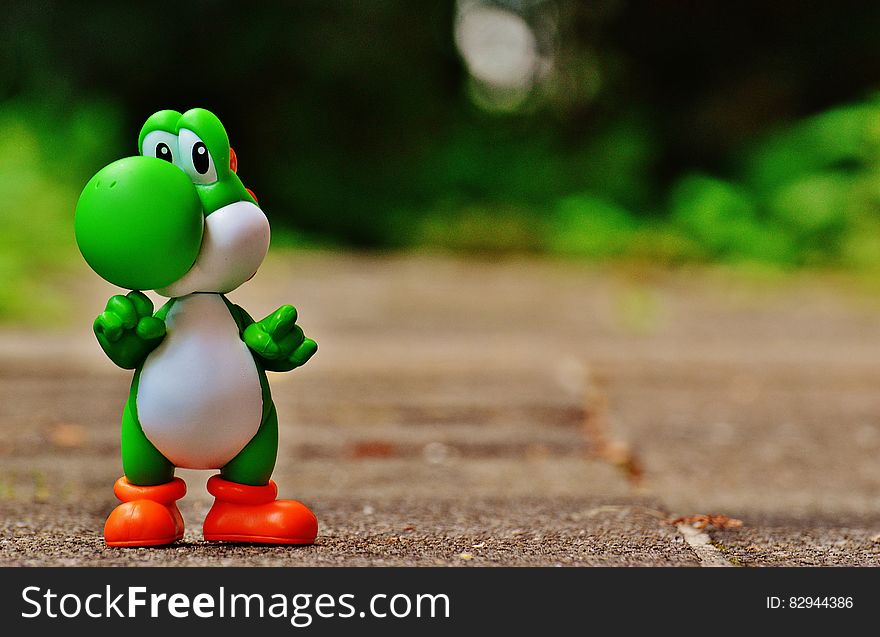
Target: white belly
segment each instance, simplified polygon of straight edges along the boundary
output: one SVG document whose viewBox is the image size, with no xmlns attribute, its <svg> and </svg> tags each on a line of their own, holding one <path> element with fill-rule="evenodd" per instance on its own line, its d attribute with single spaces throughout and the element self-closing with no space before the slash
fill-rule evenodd
<svg viewBox="0 0 880 637">
<path fill-rule="evenodd" d="M 139 420 L 145 435 L 162 454 L 178 467 L 197 469 L 220 468 L 230 461 L 255 435 L 260 425 L 262 413 L 262 394 L 259 376 L 252 356 L 240 338 L 237 326 L 221 296 L 217 294 L 196 293 L 177 299 L 166 318 L 167 334 L 160 346 L 149 355 L 141 371 L 136 401 Z"/>
</svg>

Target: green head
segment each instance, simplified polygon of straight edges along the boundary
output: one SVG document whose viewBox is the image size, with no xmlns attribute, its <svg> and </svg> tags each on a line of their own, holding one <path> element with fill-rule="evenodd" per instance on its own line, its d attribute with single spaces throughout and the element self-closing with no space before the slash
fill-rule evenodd
<svg viewBox="0 0 880 637">
<path fill-rule="evenodd" d="M 118 160 L 99 171 L 86 185 L 76 206 L 75 233 L 79 249 L 92 269 L 107 281 L 128 289 L 154 289 L 173 297 L 197 291 L 228 292 L 255 274 L 268 248 L 268 222 L 230 165 L 231 152 L 227 133 L 218 118 L 208 110 L 196 108 L 183 113 L 163 109 L 148 118 L 138 137 L 139 155 Z"/>
<path fill-rule="evenodd" d="M 256 202 L 230 167 L 230 145 L 226 131 L 219 119 L 207 109 L 195 108 L 182 114 L 173 110 L 159 111 L 147 119 L 140 132 L 138 140 L 139 153 L 143 156 L 156 157 L 179 167 L 190 179 L 201 201 L 206 216 L 231 203 L 242 201 Z"/>
</svg>

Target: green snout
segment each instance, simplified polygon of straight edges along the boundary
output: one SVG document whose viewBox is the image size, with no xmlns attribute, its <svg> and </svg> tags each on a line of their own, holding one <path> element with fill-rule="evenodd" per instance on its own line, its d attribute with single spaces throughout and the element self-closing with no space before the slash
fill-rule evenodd
<svg viewBox="0 0 880 637">
<path fill-rule="evenodd" d="M 134 156 L 113 162 L 98 172 L 86 185 L 77 203 L 75 217 L 75 235 L 80 251 L 91 268 L 104 279 L 120 287 L 137 290 L 150 290 L 167 286 L 177 280 L 189 270 L 197 258 L 202 240 L 204 217 L 200 200 L 195 188 L 185 173 L 173 164 L 152 157 Z"/>
</svg>

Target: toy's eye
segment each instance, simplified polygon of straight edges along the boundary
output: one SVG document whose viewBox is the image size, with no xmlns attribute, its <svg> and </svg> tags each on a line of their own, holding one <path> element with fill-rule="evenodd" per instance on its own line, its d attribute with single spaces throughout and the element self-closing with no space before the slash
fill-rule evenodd
<svg viewBox="0 0 880 637">
<path fill-rule="evenodd" d="M 173 156 L 171 151 L 167 144 L 161 141 L 156 147 L 156 157 L 167 161 L 173 163 Z"/>
<path fill-rule="evenodd" d="M 181 164 L 194 183 L 201 184 L 209 184 L 217 181 L 217 174 L 214 161 L 204 142 L 192 131 L 185 129 L 181 129 L 179 135 L 179 144 L 181 156 Z"/>
<path fill-rule="evenodd" d="M 153 131 L 145 136 L 142 146 L 143 148 L 143 155 L 154 157 L 173 163 L 179 164 L 178 159 L 178 140 L 177 136 L 166 131 Z"/>
<path fill-rule="evenodd" d="M 193 146 L 192 153 L 192 159 L 194 168 L 198 173 L 203 175 L 207 173 L 210 167 L 210 157 L 203 142 L 198 142 Z"/>
</svg>

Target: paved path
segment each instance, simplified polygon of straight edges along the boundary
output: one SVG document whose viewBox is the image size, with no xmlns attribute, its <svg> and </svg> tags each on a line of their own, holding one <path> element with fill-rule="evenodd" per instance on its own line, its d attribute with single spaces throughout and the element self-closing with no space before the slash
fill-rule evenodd
<svg viewBox="0 0 880 637">
<path fill-rule="evenodd" d="M 49 333 L 6 329 L 0 336 L 0 564 L 388 564 L 521 565 L 878 564 L 880 542 L 880 304 L 874 296 L 832 277 L 766 281 L 704 271 L 672 274 L 601 270 L 573 264 L 526 261 L 483 262 L 442 258 L 304 254 L 273 257 L 256 279 L 232 297 L 258 316 L 287 301 L 298 305 L 304 329 L 320 343 L 320 353 L 303 370 L 271 377 L 282 426 L 277 479 L 283 496 L 300 498 L 314 507 L 323 527 L 318 545 L 307 548 L 216 546 L 201 542 L 199 524 L 211 501 L 204 490 L 205 472 L 183 471 L 190 490 L 181 507 L 189 529 L 181 545 L 163 550 L 105 549 L 98 533 L 113 503 L 112 483 L 119 474 L 118 421 L 130 374 L 113 368 L 93 341 L 88 324 L 112 291 L 84 271 L 76 283 L 71 327 Z M 718 513 L 742 520 L 742 528 L 694 533 L 667 522 L 681 516 Z"/>
</svg>

